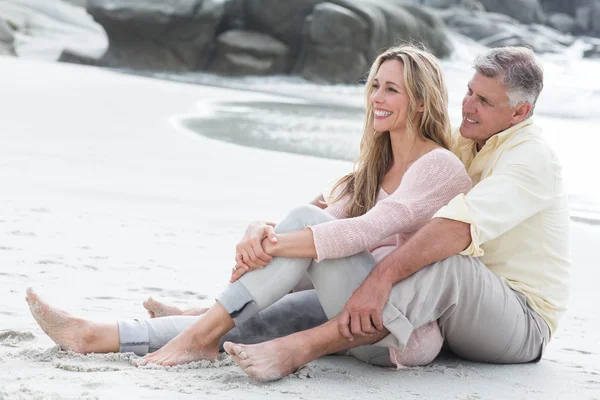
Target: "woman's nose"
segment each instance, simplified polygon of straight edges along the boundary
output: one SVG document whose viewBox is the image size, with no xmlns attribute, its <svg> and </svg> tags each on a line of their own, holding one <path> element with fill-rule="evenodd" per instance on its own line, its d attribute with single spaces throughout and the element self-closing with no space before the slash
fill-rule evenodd
<svg viewBox="0 0 600 400">
<path fill-rule="evenodd" d="M 378 103 L 382 102 L 382 98 L 381 91 L 378 89 L 376 89 L 371 95 L 371 99 L 373 102 Z"/>
</svg>

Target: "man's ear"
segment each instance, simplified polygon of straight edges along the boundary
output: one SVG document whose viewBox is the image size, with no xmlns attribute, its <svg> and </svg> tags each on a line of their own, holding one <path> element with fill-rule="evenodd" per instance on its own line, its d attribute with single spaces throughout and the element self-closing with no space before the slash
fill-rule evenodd
<svg viewBox="0 0 600 400">
<path fill-rule="evenodd" d="M 511 125 L 515 125 L 521 122 L 526 119 L 530 112 L 532 108 L 532 104 L 528 102 L 524 102 L 516 107 L 512 117 L 511 120 Z"/>
</svg>

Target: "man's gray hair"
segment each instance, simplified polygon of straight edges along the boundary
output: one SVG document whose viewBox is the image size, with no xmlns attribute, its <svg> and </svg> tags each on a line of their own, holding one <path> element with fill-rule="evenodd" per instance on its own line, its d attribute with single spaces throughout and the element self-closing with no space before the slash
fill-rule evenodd
<svg viewBox="0 0 600 400">
<path fill-rule="evenodd" d="M 508 87 L 507 95 L 509 100 L 509 107 L 514 107 L 525 102 L 529 102 L 532 107 L 528 117 L 532 115 L 538 97 L 543 88 L 543 69 L 532 50 L 524 47 L 502 47 L 498 48 L 494 48 L 478 56 L 475 60 L 473 66 L 476 71 L 490 78 L 499 78 L 500 82 Z"/>
</svg>

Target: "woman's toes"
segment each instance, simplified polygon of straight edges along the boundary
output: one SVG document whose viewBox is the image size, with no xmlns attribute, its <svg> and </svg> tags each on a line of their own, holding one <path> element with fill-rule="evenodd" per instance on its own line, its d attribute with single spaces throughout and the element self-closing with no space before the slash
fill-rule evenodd
<svg viewBox="0 0 600 400">
<path fill-rule="evenodd" d="M 225 343 L 224 341 L 223 347 L 226 353 L 230 355 L 232 355 L 233 350 L 232 349 L 234 345 L 232 342 L 230 342 L 226 341 Z"/>
<path fill-rule="evenodd" d="M 248 356 L 244 351 L 243 347 L 237 344 L 236 344 L 229 342 L 225 342 L 223 346 L 225 350 L 228 354 L 232 356 L 236 356 L 242 359 L 244 359 L 248 358 Z"/>
</svg>

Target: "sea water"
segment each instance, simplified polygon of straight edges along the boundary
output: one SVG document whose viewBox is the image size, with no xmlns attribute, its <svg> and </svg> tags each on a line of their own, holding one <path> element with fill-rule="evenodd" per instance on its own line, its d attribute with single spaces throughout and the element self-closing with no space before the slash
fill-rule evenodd
<svg viewBox="0 0 600 400">
<path fill-rule="evenodd" d="M 229 78 L 203 73 L 172 74 L 166 73 L 153 73 L 154 77 L 261 92 L 279 95 L 278 100 L 262 101 L 250 100 L 242 94 L 223 102 L 206 101 L 199 104 L 200 114 L 179 119 L 178 123 L 189 130 L 208 137 L 247 146 L 335 159 L 354 160 L 358 154 L 364 114 L 364 85 L 332 85 L 311 83 L 297 77 L 251 77 Z M 545 85 L 535 109 L 534 120 L 543 128 L 543 133 L 561 161 L 569 195 L 572 220 L 586 223 L 600 224 L 600 98 L 600 60 L 583 59 L 581 55 L 587 44 L 578 40 L 562 53 L 539 55 L 544 67 Z M 471 65 L 476 54 L 486 48 L 459 35 L 452 35 L 455 51 L 451 57 L 441 61 L 449 91 L 451 123 L 454 127 L 461 123 L 461 102 L 473 72 Z"/>
</svg>

